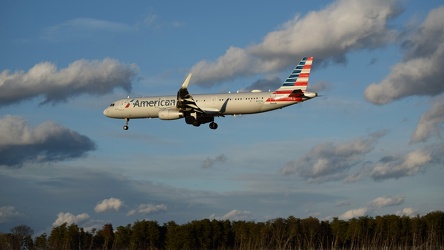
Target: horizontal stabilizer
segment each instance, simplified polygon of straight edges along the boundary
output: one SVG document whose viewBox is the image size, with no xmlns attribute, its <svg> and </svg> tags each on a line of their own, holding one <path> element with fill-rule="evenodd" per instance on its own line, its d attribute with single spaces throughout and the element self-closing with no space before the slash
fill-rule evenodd
<svg viewBox="0 0 444 250">
<path fill-rule="evenodd" d="M 289 96 L 289 97 L 304 98 L 313 98 L 318 96 L 319 95 L 315 92 L 309 92 L 305 91 L 304 93 L 301 89 L 297 89 L 293 91 L 292 92 Z"/>
<path fill-rule="evenodd" d="M 294 90 L 293 90 L 289 96 L 292 97 L 304 97 L 304 94 L 301 89 L 296 89 Z"/>
</svg>

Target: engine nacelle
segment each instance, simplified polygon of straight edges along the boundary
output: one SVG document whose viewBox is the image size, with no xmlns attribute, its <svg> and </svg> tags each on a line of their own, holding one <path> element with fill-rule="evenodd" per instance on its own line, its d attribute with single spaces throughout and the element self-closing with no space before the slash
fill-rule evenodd
<svg viewBox="0 0 444 250">
<path fill-rule="evenodd" d="M 173 109 L 162 109 L 164 110 L 159 110 L 158 115 L 159 119 L 164 120 L 174 120 L 179 119 L 184 117 L 183 113 Z"/>
</svg>

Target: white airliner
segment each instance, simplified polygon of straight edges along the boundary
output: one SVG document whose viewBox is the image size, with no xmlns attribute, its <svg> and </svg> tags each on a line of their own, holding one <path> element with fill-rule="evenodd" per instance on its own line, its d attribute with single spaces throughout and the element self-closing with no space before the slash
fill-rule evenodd
<svg viewBox="0 0 444 250">
<path fill-rule="evenodd" d="M 311 69 L 313 57 L 305 57 L 298 64 L 283 84 L 276 90 L 272 92 L 262 92 L 258 90 L 254 90 L 246 93 L 202 94 L 190 95 L 187 88 L 192 74 L 189 74 L 183 83 L 176 96 L 161 96 L 121 99 L 114 102 L 107 108 L 103 112 L 105 116 L 125 120 L 124 130 L 128 130 L 128 123 L 130 119 L 145 118 L 158 118 L 162 120 L 174 120 L 184 118 L 186 123 L 196 126 L 207 123 L 211 129 L 217 129 L 218 125 L 214 121 L 214 117 L 223 117 L 227 115 L 254 114 L 283 108 L 292 105 L 309 100 L 317 96 L 316 92 L 306 92 Z"/>
</svg>

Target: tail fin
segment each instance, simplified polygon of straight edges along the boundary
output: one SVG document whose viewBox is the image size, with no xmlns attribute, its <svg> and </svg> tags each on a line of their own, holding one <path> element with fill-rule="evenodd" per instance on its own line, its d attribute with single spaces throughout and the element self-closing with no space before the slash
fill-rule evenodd
<svg viewBox="0 0 444 250">
<path fill-rule="evenodd" d="M 314 57 L 304 57 L 294 69 L 292 72 L 280 88 L 275 91 L 275 94 L 289 94 L 293 92 L 295 90 L 299 90 L 303 92 L 305 92 L 307 87 L 311 69 L 313 58 Z"/>
</svg>

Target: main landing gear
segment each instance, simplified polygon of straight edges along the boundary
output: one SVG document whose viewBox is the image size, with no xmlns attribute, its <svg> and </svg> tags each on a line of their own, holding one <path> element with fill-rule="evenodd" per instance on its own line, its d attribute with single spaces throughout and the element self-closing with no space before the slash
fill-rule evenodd
<svg viewBox="0 0 444 250">
<path fill-rule="evenodd" d="M 218 124 L 214 122 L 211 122 L 209 125 L 210 129 L 213 129 L 214 130 L 218 128 Z"/>
<path fill-rule="evenodd" d="M 214 122 L 212 122 L 209 124 L 209 128 L 214 130 L 218 128 L 218 124 Z M 196 120 L 197 121 L 194 121 L 192 125 L 196 127 L 198 127 L 202 124 L 200 122 Z"/>
<path fill-rule="evenodd" d="M 196 127 L 198 127 L 202 124 L 206 123 L 210 123 L 209 126 L 209 128 L 214 130 L 218 128 L 218 124 L 214 122 L 214 117 L 210 116 L 200 116 L 196 118 L 196 117 L 189 115 L 187 116 L 185 116 L 185 122 Z"/>
<path fill-rule="evenodd" d="M 125 125 L 123 127 L 124 130 L 128 130 L 130 128 L 128 126 L 129 118 L 125 118 Z"/>
</svg>

